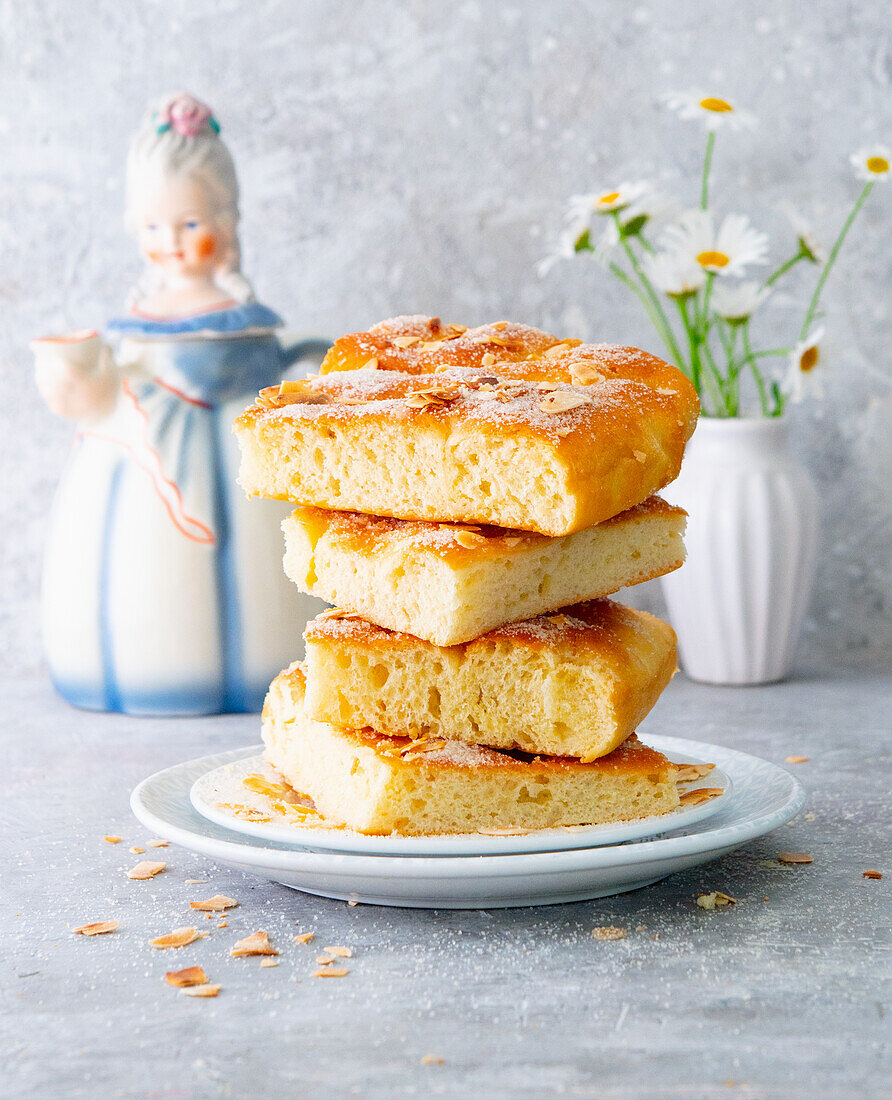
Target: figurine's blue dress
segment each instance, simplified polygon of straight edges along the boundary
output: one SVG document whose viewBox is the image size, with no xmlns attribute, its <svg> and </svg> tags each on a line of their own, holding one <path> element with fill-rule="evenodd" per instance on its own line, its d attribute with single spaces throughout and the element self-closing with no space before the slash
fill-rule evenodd
<svg viewBox="0 0 892 1100">
<path fill-rule="evenodd" d="M 258 710 L 272 676 L 301 654 L 303 624 L 322 604 L 302 596 L 283 576 L 280 522 L 287 508 L 270 501 L 248 501 L 237 484 L 238 455 L 231 423 L 263 387 L 277 383 L 289 361 L 325 349 L 318 341 L 307 341 L 285 350 L 273 333 L 282 321 L 267 307 L 251 302 L 178 319 L 159 320 L 133 315 L 110 322 L 109 335 L 116 342 L 121 384 L 115 409 L 101 421 L 81 426 L 56 498 L 44 571 L 44 633 L 50 670 L 58 691 L 76 706 L 132 713 L 183 714 Z"/>
</svg>

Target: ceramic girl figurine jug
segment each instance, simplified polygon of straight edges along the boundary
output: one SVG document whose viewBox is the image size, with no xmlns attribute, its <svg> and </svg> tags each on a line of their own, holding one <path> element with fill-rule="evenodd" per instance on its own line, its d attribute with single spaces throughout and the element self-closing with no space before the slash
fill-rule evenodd
<svg viewBox="0 0 892 1100">
<path fill-rule="evenodd" d="M 174 95 L 150 112 L 132 143 L 127 169 L 127 221 L 147 262 L 145 276 L 132 293 L 128 312 L 107 325 L 112 347 L 91 330 L 34 340 L 37 386 L 52 412 L 77 421 L 76 439 L 55 500 L 44 565 L 43 628 L 48 663 L 56 689 L 72 704 L 85 708 L 141 714 L 193 714 L 259 710 L 270 679 L 301 652 L 303 627 L 325 605 L 301 594 L 283 577 L 280 521 L 287 509 L 270 501 L 248 501 L 237 485 L 237 450 L 230 424 L 260 388 L 277 383 L 291 362 L 324 352 L 326 343 L 312 339 L 285 346 L 275 336 L 281 318 L 256 300 L 239 267 L 238 190 L 233 163 L 211 111 L 189 95 Z"/>
</svg>

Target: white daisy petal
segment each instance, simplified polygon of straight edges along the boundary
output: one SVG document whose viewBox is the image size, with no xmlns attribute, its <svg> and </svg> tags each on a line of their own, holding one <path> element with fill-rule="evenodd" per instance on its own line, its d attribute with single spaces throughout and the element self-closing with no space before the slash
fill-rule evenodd
<svg viewBox="0 0 892 1100">
<path fill-rule="evenodd" d="M 747 218 L 742 215 L 728 215 L 716 231 L 711 212 L 699 210 L 691 210 L 684 213 L 675 224 L 666 229 L 662 244 L 665 249 L 680 252 L 699 264 L 707 272 L 721 276 L 743 274 L 747 266 L 767 263 L 768 235 L 751 227 Z"/>
<path fill-rule="evenodd" d="M 801 250 L 811 262 L 821 264 L 825 262 L 828 257 L 828 251 L 821 241 L 817 238 L 808 220 L 792 205 L 786 204 L 782 209 L 795 233 Z"/>
<path fill-rule="evenodd" d="M 716 130 L 721 127 L 732 130 L 751 129 L 758 123 L 753 115 L 736 107 L 725 99 L 706 94 L 700 90 L 690 90 L 686 92 L 669 93 L 661 98 L 670 109 L 677 111 L 682 119 L 699 121 L 705 125 L 708 130 Z"/>
<path fill-rule="evenodd" d="M 789 400 L 795 403 L 801 401 L 809 391 L 819 396 L 821 392 L 820 375 L 815 373 L 819 360 L 819 345 L 824 336 L 824 327 L 818 327 L 795 345 L 789 357 L 787 374 L 781 387 Z"/>
<path fill-rule="evenodd" d="M 762 286 L 756 281 L 750 280 L 735 284 L 726 282 L 721 282 L 715 286 L 711 299 L 711 307 L 716 314 L 730 322 L 741 322 L 749 318 L 770 294 L 770 289 Z"/>
<path fill-rule="evenodd" d="M 892 169 L 892 151 L 888 146 L 878 144 L 868 147 L 864 147 L 850 156 L 850 162 L 855 169 L 856 174 L 859 179 L 866 181 L 888 180 Z"/>
<path fill-rule="evenodd" d="M 705 282 L 706 274 L 702 267 L 682 254 L 675 252 L 661 252 L 647 257 L 645 261 L 645 269 L 650 281 L 661 291 L 672 298 L 685 298 L 697 292 Z"/>
</svg>

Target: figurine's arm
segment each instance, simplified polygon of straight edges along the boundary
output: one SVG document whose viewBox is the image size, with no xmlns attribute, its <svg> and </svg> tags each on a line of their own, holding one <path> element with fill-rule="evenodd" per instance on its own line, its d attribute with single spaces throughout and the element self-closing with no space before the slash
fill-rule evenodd
<svg viewBox="0 0 892 1100">
<path fill-rule="evenodd" d="M 78 334 L 73 337 L 43 338 L 32 341 L 31 347 L 35 354 L 35 379 L 38 391 L 52 413 L 61 417 L 85 423 L 94 422 L 107 416 L 115 406 L 120 386 L 120 373 L 115 365 L 111 349 L 94 334 L 85 336 Z"/>
</svg>

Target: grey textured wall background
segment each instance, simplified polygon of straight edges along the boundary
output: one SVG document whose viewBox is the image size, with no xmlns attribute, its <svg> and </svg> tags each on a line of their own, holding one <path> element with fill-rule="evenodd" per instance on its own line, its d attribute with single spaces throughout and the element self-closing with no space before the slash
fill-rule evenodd
<svg viewBox="0 0 892 1100">
<path fill-rule="evenodd" d="M 887 4 L 838 0 L 719 3 L 714 0 L 501 2 L 212 0 L 25 4 L 0 2 L 0 348 L 4 375 L 2 512 L 2 659 L 12 671 L 30 672 L 41 664 L 36 618 L 42 537 L 51 495 L 72 431 L 43 409 L 33 387 L 27 341 L 34 334 L 102 324 L 120 305 L 140 266 L 121 226 L 123 167 L 127 142 L 148 100 L 167 90 L 186 87 L 214 105 L 241 171 L 245 268 L 262 299 L 280 310 L 292 326 L 337 335 L 394 313 L 428 311 L 471 324 L 506 316 L 583 337 L 631 342 L 659 351 L 655 337 L 631 301 L 594 265 L 578 259 L 537 280 L 534 267 L 559 227 L 566 195 L 648 175 L 689 202 L 702 150 L 702 133 L 663 112 L 659 93 L 696 86 L 740 102 L 762 119 L 757 133 L 719 138 L 715 190 L 719 209 L 749 211 L 757 225 L 777 234 L 773 256 L 783 259 L 790 237 L 778 205 L 787 199 L 811 215 L 828 241 L 857 191 L 846 156 L 865 141 L 889 139 L 892 60 Z M 825 506 L 824 549 L 802 660 L 812 664 L 888 660 L 890 643 L 890 479 L 892 475 L 892 369 L 889 362 L 889 187 L 877 187 L 827 292 L 826 399 L 794 411 L 795 445 L 819 482 Z M 813 275 L 806 273 L 765 312 L 767 340 L 787 342 L 798 327 Z"/>
</svg>

